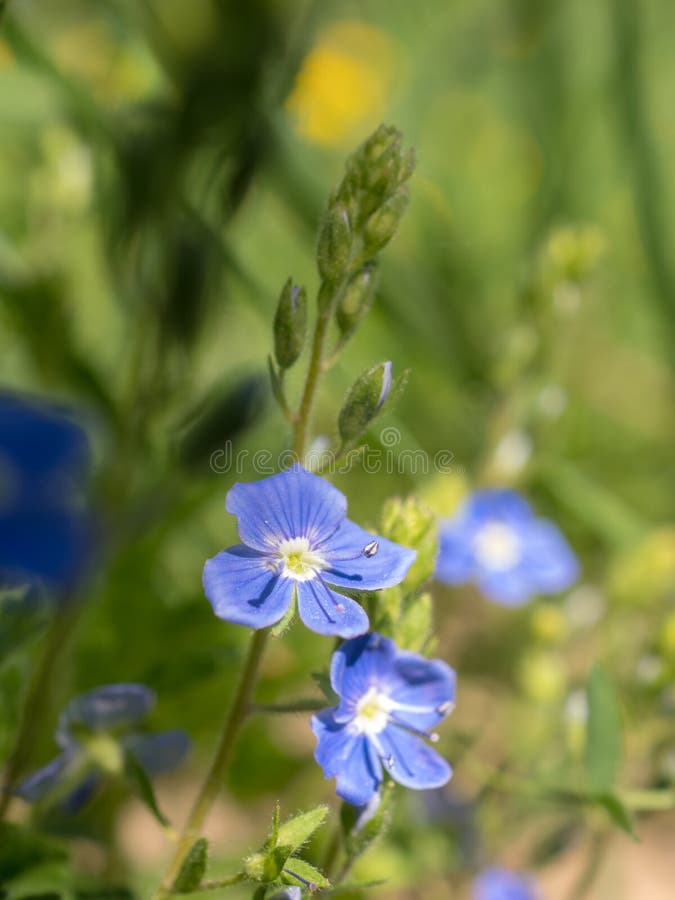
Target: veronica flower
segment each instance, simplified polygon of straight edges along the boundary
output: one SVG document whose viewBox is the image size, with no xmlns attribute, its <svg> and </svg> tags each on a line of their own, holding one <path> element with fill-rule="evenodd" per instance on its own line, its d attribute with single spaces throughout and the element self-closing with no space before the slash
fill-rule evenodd
<svg viewBox="0 0 675 900">
<path fill-rule="evenodd" d="M 439 581 L 449 584 L 460 584 L 473 581 L 484 595 L 497 602 L 509 606 L 519 606 L 535 595 L 556 593 L 569 587 L 578 578 L 579 568 L 577 560 L 564 537 L 553 523 L 536 517 L 528 502 L 516 492 L 508 489 L 486 489 L 472 494 L 454 517 L 441 523 L 439 535 L 440 541 L 435 576 Z"/>
<path fill-rule="evenodd" d="M 289 470 L 254 483 L 234 485 L 227 495 L 226 510 L 237 517 L 238 531 L 243 543 L 225 550 L 206 562 L 203 576 L 204 590 L 217 616 L 227 621 L 260 629 L 275 624 L 283 618 L 296 597 L 300 617 L 307 627 L 320 634 L 350 637 L 364 633 L 368 628 L 368 616 L 359 604 L 334 588 L 370 591 L 392 586 L 402 581 L 415 558 L 415 552 L 364 530 L 346 518 L 346 499 L 342 493 L 323 479 L 296 465 Z"/>
<path fill-rule="evenodd" d="M 28 777 L 15 789 L 15 793 L 28 802 L 34 802 L 50 797 L 66 812 L 73 813 L 85 804 L 107 775 L 119 775 L 123 772 L 126 754 L 131 753 L 149 775 L 158 775 L 176 767 L 189 751 L 189 739 L 184 732 L 176 729 L 154 734 L 141 732 L 137 727 L 156 703 L 155 693 L 142 684 L 121 683 L 97 687 L 73 699 L 60 716 L 55 738 L 62 751 L 52 761 Z"/>
<path fill-rule="evenodd" d="M 424 740 L 435 742 L 438 736 L 431 731 L 454 707 L 456 677 L 454 671 L 442 660 L 428 660 L 412 652 L 398 650 L 393 641 L 373 633 L 346 642 L 333 654 L 330 675 L 332 687 L 341 699 L 339 704 L 312 717 L 311 724 L 318 741 L 314 756 L 328 778 L 336 777 L 336 789 L 339 796 L 358 807 L 367 804 L 382 783 L 383 772 L 404 786 L 415 789 L 439 788 L 451 778 L 451 767 Z"/>
<path fill-rule="evenodd" d="M 66 590 L 73 586 L 81 572 L 91 546 L 89 517 L 78 508 L 77 500 L 89 466 L 89 448 L 85 431 L 59 408 L 9 394 L 0 394 L 0 569 L 5 580 L 21 581 L 39 579 L 53 589 Z"/>
<path fill-rule="evenodd" d="M 473 900 L 540 900 L 541 895 L 536 884 L 532 878 L 516 873 L 504 868 L 494 867 L 483 871 L 474 881 L 472 896 Z"/>
</svg>

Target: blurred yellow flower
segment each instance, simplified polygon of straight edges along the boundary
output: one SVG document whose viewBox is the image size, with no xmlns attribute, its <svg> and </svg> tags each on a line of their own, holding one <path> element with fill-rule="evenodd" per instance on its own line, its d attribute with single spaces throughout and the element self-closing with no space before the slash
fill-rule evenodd
<svg viewBox="0 0 675 900">
<path fill-rule="evenodd" d="M 339 145 L 353 138 L 360 129 L 373 127 L 383 116 L 387 100 L 392 88 L 395 71 L 395 54 L 391 38 L 383 31 L 371 25 L 356 21 L 343 21 L 332 25 L 322 34 L 318 43 L 307 55 L 285 106 L 294 117 L 296 129 L 300 135 L 311 141 L 326 145 Z"/>
<path fill-rule="evenodd" d="M 535 638 L 544 643 L 557 643 L 565 639 L 569 632 L 569 625 L 563 611 L 556 605 L 549 603 L 536 606 L 532 612 L 531 629 Z"/>
<path fill-rule="evenodd" d="M 520 662 L 519 673 L 519 682 L 526 696 L 538 702 L 549 702 L 559 699 L 564 693 L 566 686 L 566 675 L 562 664 L 557 655 L 545 651 L 531 650 L 526 653 Z"/>
</svg>

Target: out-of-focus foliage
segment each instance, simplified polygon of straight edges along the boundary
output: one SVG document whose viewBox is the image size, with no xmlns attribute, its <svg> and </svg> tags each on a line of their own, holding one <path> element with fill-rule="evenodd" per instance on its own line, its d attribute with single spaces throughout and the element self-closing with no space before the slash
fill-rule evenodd
<svg viewBox="0 0 675 900">
<path fill-rule="evenodd" d="M 458 705 L 439 745 L 456 770 L 452 785 L 437 795 L 408 797 L 395 807 L 389 833 L 357 861 L 350 881 L 388 881 L 373 895 L 434 898 L 467 891 L 472 873 L 495 860 L 539 870 L 553 900 L 559 864 L 587 842 L 600 847 L 612 823 L 639 832 L 646 814 L 675 789 L 675 552 L 674 527 L 675 215 L 672 4 L 538 0 L 326 3 L 217 0 L 9 1 L 0 20 L 0 376 L 3 386 L 74 404 L 89 424 L 96 469 L 95 500 L 104 536 L 99 568 L 73 599 L 67 637 L 45 636 L 45 623 L 6 618 L 22 640 L 0 634 L 0 759 L 8 756 L 23 697 L 51 639 L 62 652 L 30 744 L 31 765 L 47 761 L 58 710 L 72 697 L 101 683 L 139 681 L 158 691 L 151 730 L 184 727 L 196 743 L 190 764 L 157 787 L 161 811 L 181 822 L 220 727 L 246 635 L 214 618 L 200 582 L 203 561 L 236 539 L 222 502 L 232 482 L 260 477 L 288 444 L 288 426 L 267 401 L 264 362 L 273 349 L 271 323 L 285 278 L 306 286 L 310 311 L 317 282 L 311 255 L 328 185 L 337 182 L 344 154 L 383 120 L 396 122 L 419 158 L 407 216 L 380 270 L 372 311 L 327 377 L 315 425 L 334 440 L 336 412 L 358 373 L 385 359 L 413 373 L 399 404 L 370 426 L 367 438 L 380 454 L 377 470 L 357 464 L 334 480 L 350 499 L 350 517 L 403 541 L 396 500 L 380 513 L 386 497 L 418 493 L 436 515 L 449 515 L 471 487 L 514 484 L 565 533 L 582 563 L 582 580 L 563 597 L 500 610 L 469 589 L 433 588 L 434 626 L 428 590 L 412 606 L 393 588 L 381 615 L 400 620 L 410 649 L 433 648 L 459 672 Z M 36 835 L 5 824 L 0 835 L 0 876 L 15 899 L 50 891 L 64 897 L 93 896 L 101 884 L 148 895 L 167 847 L 151 814 L 118 785 L 70 820 L 34 821 Z M 262 843 L 276 799 L 289 812 L 334 797 L 317 766 L 308 763 L 313 743 L 306 714 L 285 719 L 254 717 L 244 732 L 209 838 L 210 866 L 225 877 Z M 326 669 L 326 640 L 293 629 L 271 645 L 257 699 L 263 703 L 304 695 L 309 674 Z M 432 545 L 425 507 L 408 505 L 420 554 L 419 582 L 426 578 Z M 325 828 L 302 853 L 321 869 L 330 837 Z M 298 363 L 286 379 L 290 395 L 301 384 Z M 0 615 L 16 602 L 2 593 Z M 17 821 L 29 812 L 14 800 Z"/>
</svg>

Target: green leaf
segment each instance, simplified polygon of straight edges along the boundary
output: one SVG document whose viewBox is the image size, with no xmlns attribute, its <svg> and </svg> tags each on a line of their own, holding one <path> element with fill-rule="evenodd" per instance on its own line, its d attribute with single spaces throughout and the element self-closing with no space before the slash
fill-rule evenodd
<svg viewBox="0 0 675 900">
<path fill-rule="evenodd" d="M 273 817 L 272 826 L 269 842 L 270 846 L 276 847 L 279 843 L 280 813 L 280 804 L 277 802 L 275 806 Z"/>
<path fill-rule="evenodd" d="M 141 799 L 158 822 L 164 827 L 170 827 L 170 823 L 166 816 L 162 813 L 158 806 L 152 784 L 147 774 L 135 756 L 128 750 L 125 755 L 125 770 L 127 775 L 137 788 Z"/>
<path fill-rule="evenodd" d="M 328 806 L 320 805 L 309 811 L 298 815 L 288 820 L 279 828 L 277 844 L 280 846 L 289 847 L 294 851 L 301 847 L 325 821 L 329 812 Z"/>
<path fill-rule="evenodd" d="M 639 842 L 639 839 L 634 829 L 634 825 L 632 817 L 629 811 L 619 798 L 614 794 L 609 793 L 600 795 L 596 798 L 598 804 L 604 808 L 608 813 L 613 823 L 630 836 L 634 841 Z"/>
<path fill-rule="evenodd" d="M 26 871 L 48 862 L 60 861 L 67 858 L 67 851 L 61 844 L 36 832 L 12 823 L 0 823 L 0 884 Z"/>
<path fill-rule="evenodd" d="M 593 669 L 587 682 L 588 714 L 586 748 L 586 766 L 589 785 L 592 791 L 599 794 L 608 792 L 615 783 L 621 755 L 621 724 L 617 698 L 611 681 L 602 667 L 597 664 Z"/>
<path fill-rule="evenodd" d="M 208 843 L 206 839 L 200 838 L 191 847 L 173 884 L 172 890 L 177 893 L 190 893 L 199 887 L 205 873 L 208 859 Z"/>
<path fill-rule="evenodd" d="M 281 873 L 282 882 L 286 884 L 309 886 L 310 891 L 322 888 L 327 888 L 331 886 L 330 881 L 315 867 L 304 860 L 297 858 L 290 858 Z"/>
</svg>

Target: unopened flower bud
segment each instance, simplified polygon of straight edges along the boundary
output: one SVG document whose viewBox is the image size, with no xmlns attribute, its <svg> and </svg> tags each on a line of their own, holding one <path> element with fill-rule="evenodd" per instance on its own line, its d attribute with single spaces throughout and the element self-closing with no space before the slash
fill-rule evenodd
<svg viewBox="0 0 675 900">
<path fill-rule="evenodd" d="M 353 276 L 342 295 L 336 311 L 336 319 L 338 327 L 343 337 L 347 337 L 353 333 L 356 328 L 372 307 L 375 295 L 375 277 L 374 266 L 371 262 Z"/>
<path fill-rule="evenodd" d="M 385 246 L 394 235 L 408 204 L 409 198 L 407 189 L 404 185 L 378 209 L 372 214 L 365 224 L 364 233 L 364 246 L 369 254 L 374 254 Z"/>
<path fill-rule="evenodd" d="M 274 321 L 274 338 L 275 356 L 280 369 L 290 368 L 296 361 L 302 352 L 305 342 L 307 318 L 307 302 L 306 293 L 303 287 L 295 286 L 289 277 L 280 295 Z"/>
<path fill-rule="evenodd" d="M 328 211 L 320 230 L 317 251 L 317 260 L 319 272 L 323 279 L 330 282 L 338 280 L 345 272 L 350 257 L 352 245 L 352 233 L 348 214 L 345 208 L 341 206 L 335 206 Z"/>
<path fill-rule="evenodd" d="M 358 440 L 379 413 L 389 395 L 392 384 L 392 363 L 388 361 L 379 364 L 365 371 L 357 380 L 351 388 L 338 418 L 339 435 L 346 444 Z"/>
</svg>

